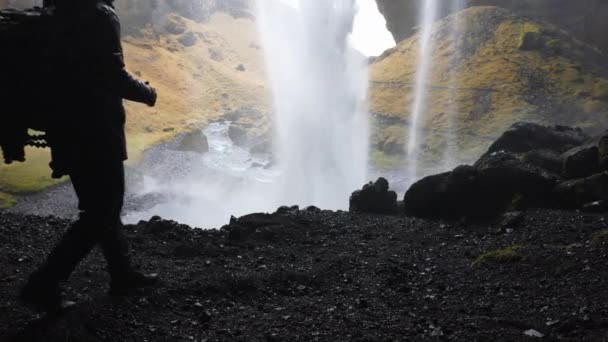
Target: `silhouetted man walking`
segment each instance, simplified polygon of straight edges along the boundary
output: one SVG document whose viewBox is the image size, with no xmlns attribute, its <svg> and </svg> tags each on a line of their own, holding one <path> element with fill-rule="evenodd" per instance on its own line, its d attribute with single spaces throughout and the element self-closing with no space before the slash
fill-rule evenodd
<svg viewBox="0 0 608 342">
<path fill-rule="evenodd" d="M 79 200 L 80 217 L 62 238 L 43 264 L 30 278 L 21 294 L 21 299 L 28 305 L 51 312 L 59 311 L 67 305 L 60 296 L 60 282 L 67 280 L 79 262 L 98 244 L 102 249 L 111 278 L 110 293 L 117 294 L 154 284 L 157 279 L 156 275 L 144 275 L 132 269 L 127 244 L 121 230 L 120 214 L 122 209 L 125 186 L 123 161 L 127 159 L 124 125 L 125 121 L 125 112 L 122 101 L 126 99 L 155 106 L 157 92 L 146 84 L 132 77 L 125 69 L 120 38 L 120 23 L 110 0 L 55 0 L 54 25 L 49 50 L 49 59 L 53 66 L 50 73 L 53 85 L 51 111 L 56 114 L 50 122 L 47 134 L 52 150 L 54 177 L 69 175 Z"/>
</svg>

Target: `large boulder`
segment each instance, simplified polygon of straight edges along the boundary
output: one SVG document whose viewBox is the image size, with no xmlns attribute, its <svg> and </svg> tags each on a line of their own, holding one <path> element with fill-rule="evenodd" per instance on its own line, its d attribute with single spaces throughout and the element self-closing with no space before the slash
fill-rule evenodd
<svg viewBox="0 0 608 342">
<path fill-rule="evenodd" d="M 563 169 L 564 158 L 562 154 L 551 150 L 543 149 L 541 150 L 533 150 L 526 153 L 522 155 L 522 161 L 529 164 L 543 169 L 554 174 L 561 174 Z"/>
<path fill-rule="evenodd" d="M 502 151 L 484 155 L 474 166 L 459 166 L 454 171 L 427 177 L 416 183 L 406 192 L 404 199 L 404 206 L 406 214 L 415 216 L 439 218 L 454 218 L 463 217 L 484 218 L 493 217 L 504 212 L 523 209 L 533 206 L 545 206 L 553 200 L 552 191 L 556 183 L 556 176 L 540 168 L 521 161 L 517 156 L 509 152 Z"/>
<path fill-rule="evenodd" d="M 608 172 L 604 172 L 585 178 L 566 181 L 561 183 L 555 188 L 555 192 L 562 206 L 569 209 L 574 209 L 596 201 L 608 200 Z"/>
<path fill-rule="evenodd" d="M 599 162 L 599 166 L 602 171 L 608 171 L 608 134 L 605 134 L 600 140 L 598 146 Z"/>
<path fill-rule="evenodd" d="M 397 212 L 397 196 L 396 192 L 389 190 L 389 182 L 384 178 L 380 178 L 374 183 L 371 182 L 363 186 L 363 188 L 354 192 L 350 198 L 350 202 L 349 211 L 357 213 L 396 214 Z"/>
<path fill-rule="evenodd" d="M 595 144 L 590 146 L 586 146 L 575 148 L 565 153 L 562 177 L 564 179 L 571 179 L 587 177 L 599 172 L 599 148 Z"/>
<path fill-rule="evenodd" d="M 465 165 L 457 167 L 454 171 L 431 176 L 427 177 L 412 185 L 406 193 L 404 199 L 404 206 L 406 214 L 414 216 L 427 217 L 447 217 L 454 218 L 473 215 L 478 211 L 477 206 L 479 202 L 478 191 L 478 171 L 472 166 Z"/>
<path fill-rule="evenodd" d="M 473 166 L 460 166 L 453 171 L 424 178 L 413 185 L 405 194 L 404 205 L 406 214 L 417 216 L 441 218 L 474 217 L 494 217 L 501 213 L 530 208 L 557 208 L 580 209 L 591 206 L 596 210 L 604 208 L 602 204 L 608 201 L 608 172 L 600 173 L 600 166 L 608 165 L 608 136 L 591 139 L 580 130 L 566 127 L 547 127 L 534 124 L 518 123 L 505 132 Z"/>
<path fill-rule="evenodd" d="M 491 153 L 503 150 L 515 153 L 525 153 L 534 150 L 539 150 L 544 149 L 562 153 L 574 147 L 580 146 L 586 142 L 590 137 L 578 129 L 562 126 L 549 127 L 532 123 L 519 122 L 515 124 L 490 146 L 488 153 Z"/>
<path fill-rule="evenodd" d="M 206 136 L 200 129 L 198 129 L 191 132 L 184 134 L 183 135 L 179 144 L 177 147 L 177 150 L 201 153 L 205 153 L 208 152 L 209 148 L 208 138 Z"/>
<path fill-rule="evenodd" d="M 548 172 L 543 169 L 521 161 L 515 154 L 501 151 L 485 155 L 473 165 L 479 173 L 479 195 L 483 202 L 481 207 L 485 209 L 490 216 L 505 210 L 513 210 L 533 206 L 539 207 L 547 206 L 552 200 L 552 191 L 557 182 L 557 176 Z"/>
</svg>

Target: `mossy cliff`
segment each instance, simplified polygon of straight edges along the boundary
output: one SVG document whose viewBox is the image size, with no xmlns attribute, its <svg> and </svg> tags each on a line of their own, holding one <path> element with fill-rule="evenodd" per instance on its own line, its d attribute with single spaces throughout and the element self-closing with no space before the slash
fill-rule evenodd
<svg viewBox="0 0 608 342">
<path fill-rule="evenodd" d="M 608 15 L 608 2 L 603 0 L 476 0 L 460 1 L 460 4 L 452 1 L 438 1 L 440 16 L 444 17 L 462 9 L 463 6 L 496 6 L 508 9 L 519 15 L 543 19 L 571 33 L 577 38 L 608 52 L 608 40 L 605 35 L 608 30 L 608 23 L 605 19 Z M 418 23 L 416 18 L 421 8 L 423 0 L 376 0 L 380 10 L 387 19 L 387 27 L 398 42 L 405 39 L 413 34 Z"/>
<path fill-rule="evenodd" d="M 597 133 L 608 123 L 608 66 L 602 53 L 554 26 L 545 22 L 533 20 L 496 7 L 474 7 L 449 16 L 436 23 L 432 33 L 434 43 L 430 76 L 426 83 L 429 94 L 429 104 L 424 114 L 423 128 L 426 138 L 422 145 L 424 159 L 435 164 L 447 149 L 447 133 L 453 126 L 456 139 L 453 149 L 462 161 L 470 161 L 480 156 L 494 139 L 512 124 L 519 121 L 578 126 L 592 133 Z M 371 66 L 370 107 L 379 125 L 374 137 L 374 145 L 385 154 L 400 154 L 403 150 L 413 97 L 419 47 L 419 35 L 415 34 L 381 56 Z"/>
</svg>

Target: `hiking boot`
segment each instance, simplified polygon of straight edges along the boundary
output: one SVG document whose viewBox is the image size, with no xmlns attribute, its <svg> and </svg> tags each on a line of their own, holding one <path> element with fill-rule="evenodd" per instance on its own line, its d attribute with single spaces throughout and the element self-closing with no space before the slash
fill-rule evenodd
<svg viewBox="0 0 608 342">
<path fill-rule="evenodd" d="M 38 282 L 34 280 L 30 280 L 22 290 L 19 296 L 19 301 L 24 305 L 36 311 L 43 311 L 50 315 L 58 315 L 63 313 L 77 304 L 75 302 L 63 300 L 61 296 L 61 291 L 58 285 L 46 284 L 43 282 Z"/>
<path fill-rule="evenodd" d="M 159 278 L 158 274 L 154 273 L 150 274 L 143 274 L 139 272 L 133 271 L 127 274 L 120 277 L 112 277 L 110 285 L 110 291 L 109 291 L 111 295 L 120 295 L 127 294 L 136 290 L 153 286 L 159 282 Z"/>
</svg>

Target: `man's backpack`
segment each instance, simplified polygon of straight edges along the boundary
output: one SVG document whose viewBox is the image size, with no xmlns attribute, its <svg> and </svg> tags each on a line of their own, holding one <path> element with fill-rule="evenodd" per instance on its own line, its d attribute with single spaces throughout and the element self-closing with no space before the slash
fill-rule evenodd
<svg viewBox="0 0 608 342">
<path fill-rule="evenodd" d="M 43 135 L 29 135 L 30 129 L 42 132 L 46 130 L 46 118 L 50 115 L 47 101 L 49 80 L 45 75 L 49 67 L 45 57 L 49 39 L 50 12 L 45 9 L 36 8 L 28 10 L 0 10 L 0 67 L 0 145 L 5 163 L 25 160 L 24 147 L 28 145 L 39 147 L 46 147 Z"/>
</svg>

